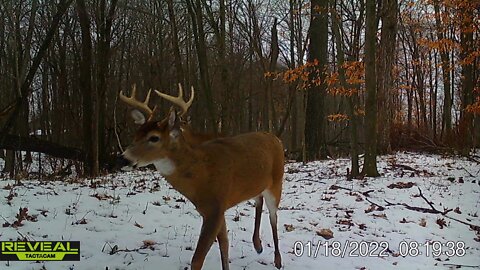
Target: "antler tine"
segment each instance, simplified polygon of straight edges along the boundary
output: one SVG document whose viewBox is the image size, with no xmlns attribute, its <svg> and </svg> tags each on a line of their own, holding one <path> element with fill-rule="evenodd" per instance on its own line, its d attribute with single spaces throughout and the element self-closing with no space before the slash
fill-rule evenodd
<svg viewBox="0 0 480 270">
<path fill-rule="evenodd" d="M 183 98 L 183 89 L 181 84 L 179 82 L 179 93 L 177 97 L 172 96 L 159 92 L 161 91 L 155 90 L 156 94 L 165 99 L 180 107 L 182 111 L 181 115 L 179 116 L 184 116 L 193 102 L 194 96 L 194 89 L 192 86 L 191 90 L 192 88 L 191 96 L 188 102 L 186 102 Z"/>
<path fill-rule="evenodd" d="M 195 87 L 191 86 L 191 93 L 189 101 L 187 103 L 188 108 L 190 107 L 193 102 L 194 96 L 194 88 Z"/>
<path fill-rule="evenodd" d="M 147 94 L 146 98 L 144 102 L 140 102 L 140 101 L 136 99 L 136 85 L 134 84 L 132 88 L 132 92 L 130 97 L 124 95 L 122 90 L 121 92 L 120 90 L 120 99 L 130 106 L 137 108 L 148 114 L 148 115 L 152 117 L 153 111 L 148 105 L 149 102 L 152 89 L 149 90 Z"/>
<path fill-rule="evenodd" d="M 181 84 L 182 83 L 178 83 L 179 89 L 179 93 L 178 97 L 182 99 L 183 101 L 183 88 Z"/>
</svg>

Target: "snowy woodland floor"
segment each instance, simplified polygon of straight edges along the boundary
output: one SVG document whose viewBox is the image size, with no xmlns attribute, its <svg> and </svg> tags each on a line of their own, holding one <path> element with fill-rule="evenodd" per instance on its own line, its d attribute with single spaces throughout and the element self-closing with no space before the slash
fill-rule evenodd
<svg viewBox="0 0 480 270">
<path fill-rule="evenodd" d="M 279 213 L 279 235 L 284 269 L 471 269 L 480 268 L 480 229 L 467 224 L 480 225 L 480 165 L 465 159 L 407 153 L 398 153 L 394 155 L 379 157 L 380 178 L 348 181 L 345 176 L 350 161 L 343 159 L 307 163 L 291 163 L 286 165 L 283 196 Z M 156 269 L 175 270 L 188 268 L 199 233 L 201 219 L 193 206 L 167 184 L 158 173 L 151 170 L 114 174 L 83 182 L 22 180 L 22 185 L 16 186 L 15 181 L 7 179 L 0 180 L 0 240 L 81 240 L 81 262 L 0 262 L 0 269 L 12 270 L 17 269 Z M 261 237 L 265 248 L 262 254 L 256 254 L 251 241 L 254 221 L 253 202 L 246 202 L 226 212 L 230 243 L 230 269 L 274 270 L 272 237 L 267 214 L 264 209 Z M 204 269 L 220 269 L 220 256 L 216 242 L 207 256 Z M 19 227 L 13 225 L 20 208 L 29 209 Z"/>
</svg>

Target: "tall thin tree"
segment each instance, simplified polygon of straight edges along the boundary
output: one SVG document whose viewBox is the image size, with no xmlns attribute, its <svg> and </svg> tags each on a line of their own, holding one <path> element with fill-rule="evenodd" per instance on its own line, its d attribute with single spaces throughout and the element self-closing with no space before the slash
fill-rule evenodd
<svg viewBox="0 0 480 270">
<path fill-rule="evenodd" d="M 376 45 L 377 26 L 376 21 L 376 0 L 366 0 L 366 22 L 365 45 L 365 79 L 366 91 L 365 114 L 365 153 L 364 164 L 362 173 L 367 176 L 378 176 L 377 164 L 376 160 L 377 154 L 377 133 L 376 129 L 377 123 L 377 105 L 376 72 Z"/>
<path fill-rule="evenodd" d="M 325 134 L 325 112 L 324 103 L 326 91 L 325 72 L 325 68 L 327 64 L 328 46 L 328 1 L 316 0 L 311 0 L 311 19 L 309 31 L 309 44 L 308 59 L 309 63 L 314 64 L 310 73 L 310 79 L 308 84 L 307 95 L 305 127 L 304 133 L 305 135 L 305 148 L 307 160 L 314 160 L 320 158 L 325 158 L 327 154 Z M 319 78 L 319 84 L 315 81 Z"/>
</svg>

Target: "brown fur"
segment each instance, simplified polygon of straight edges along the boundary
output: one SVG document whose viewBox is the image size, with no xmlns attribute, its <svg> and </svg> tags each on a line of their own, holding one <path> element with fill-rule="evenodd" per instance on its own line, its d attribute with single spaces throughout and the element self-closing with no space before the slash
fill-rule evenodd
<svg viewBox="0 0 480 270">
<path fill-rule="evenodd" d="M 247 133 L 238 136 L 202 141 L 192 140 L 196 138 L 186 136 L 179 131 L 180 124 L 173 114 L 169 119 L 154 123 L 150 122 L 144 124 L 139 130 L 132 145 L 126 152 L 125 156 L 132 161 L 144 166 L 159 160 L 167 158 L 173 162 L 175 169 L 171 174 L 165 175 L 167 181 L 194 204 L 203 218 L 202 230 L 192 262 L 192 269 L 197 270 L 201 269 L 207 253 L 216 237 L 219 241 L 222 258 L 222 266 L 224 270 L 228 269 L 228 240 L 224 212 L 228 209 L 248 199 L 257 198 L 257 203 L 263 202 L 262 192 L 266 192 L 274 198 L 274 209 L 270 209 L 271 224 L 274 236 L 275 252 L 275 264 L 277 268 L 281 268 L 281 258 L 278 248 L 276 210 L 281 197 L 284 162 L 283 146 L 279 139 L 270 133 L 260 132 Z M 256 210 L 256 216 L 254 240 L 256 250 L 261 252 L 262 248 L 258 236 L 261 213 L 261 203 L 260 211 Z M 160 140 L 156 143 L 149 142 L 150 136 L 159 136 Z M 172 119 L 175 119 L 175 125 L 172 125 Z"/>
</svg>

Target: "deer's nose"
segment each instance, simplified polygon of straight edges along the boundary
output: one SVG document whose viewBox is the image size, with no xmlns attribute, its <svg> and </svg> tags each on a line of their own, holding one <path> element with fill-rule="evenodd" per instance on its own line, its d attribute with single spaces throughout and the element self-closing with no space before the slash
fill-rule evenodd
<svg viewBox="0 0 480 270">
<path fill-rule="evenodd" d="M 132 166 L 132 162 L 124 157 L 125 156 L 121 155 L 117 157 L 116 163 L 116 167 L 121 169 L 122 168 L 126 167 L 130 167 Z"/>
</svg>

